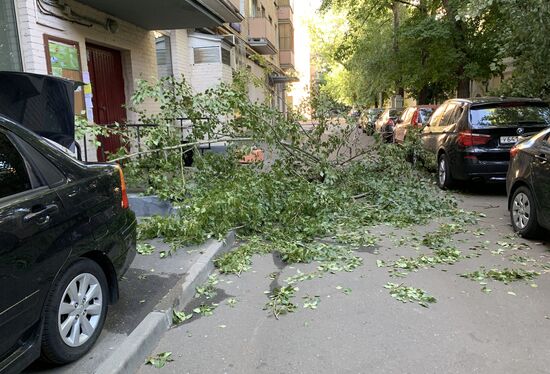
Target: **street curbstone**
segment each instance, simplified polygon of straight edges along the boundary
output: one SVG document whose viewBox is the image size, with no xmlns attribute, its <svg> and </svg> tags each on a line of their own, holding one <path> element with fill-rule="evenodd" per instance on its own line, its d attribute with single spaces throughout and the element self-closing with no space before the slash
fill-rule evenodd
<svg viewBox="0 0 550 374">
<path fill-rule="evenodd" d="M 121 344 L 96 370 L 94 374 L 125 374 L 134 373 L 144 364 L 145 360 L 151 353 L 162 336 L 171 326 L 173 308 L 182 308 L 194 298 L 196 287 L 204 283 L 214 269 L 213 260 L 220 255 L 229 251 L 235 243 L 235 231 L 230 231 L 223 242 L 212 240 L 206 243 L 202 254 L 192 266 L 187 273 L 179 291 L 169 294 L 171 307 L 166 309 L 149 313 L 144 319 L 124 340 Z"/>
</svg>

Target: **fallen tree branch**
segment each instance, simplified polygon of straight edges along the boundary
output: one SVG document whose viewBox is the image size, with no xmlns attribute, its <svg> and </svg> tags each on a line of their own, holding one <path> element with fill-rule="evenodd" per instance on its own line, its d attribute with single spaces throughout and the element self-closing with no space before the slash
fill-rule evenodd
<svg viewBox="0 0 550 374">
<path fill-rule="evenodd" d="M 143 155 L 159 152 L 165 151 L 178 150 L 189 147 L 190 149 L 183 152 L 184 153 L 188 152 L 194 147 L 199 145 L 206 144 L 222 142 L 241 142 L 252 141 L 252 138 L 221 138 L 217 139 L 213 139 L 182 144 L 175 146 L 166 147 L 157 149 L 150 150 L 138 152 L 117 158 L 109 162 L 118 162 L 136 157 Z"/>
</svg>

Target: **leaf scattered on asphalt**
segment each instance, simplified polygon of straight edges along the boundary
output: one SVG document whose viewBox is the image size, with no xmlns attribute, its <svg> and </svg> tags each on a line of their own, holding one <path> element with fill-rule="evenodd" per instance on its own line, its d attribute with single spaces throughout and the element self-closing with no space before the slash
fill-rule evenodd
<svg viewBox="0 0 550 374">
<path fill-rule="evenodd" d="M 264 309 L 270 311 L 278 320 L 280 315 L 291 313 L 295 311 L 297 307 L 292 301 L 292 299 L 295 295 L 295 293 L 298 289 L 291 285 L 280 287 L 281 288 L 275 288 L 270 294 L 269 299 L 270 301 L 265 305 Z"/>
<path fill-rule="evenodd" d="M 158 369 L 162 368 L 169 362 L 175 361 L 170 357 L 172 356 L 172 352 L 163 352 L 165 353 L 160 353 L 155 356 L 148 357 L 146 361 L 146 365 L 150 365 Z"/>
<path fill-rule="evenodd" d="M 520 269 L 522 268 L 515 269 L 511 269 L 507 268 L 501 270 L 499 269 L 493 269 L 487 270 L 483 267 L 478 270 L 473 272 L 461 274 L 460 276 L 466 278 L 476 281 L 482 281 L 486 279 L 490 279 L 502 282 L 506 284 L 517 281 L 526 280 L 533 280 L 541 274 L 531 270 Z"/>
<path fill-rule="evenodd" d="M 194 313 L 199 314 L 202 316 L 206 317 L 214 315 L 214 311 L 218 305 L 218 304 L 213 303 L 211 304 L 202 304 L 194 309 L 193 310 Z"/>
<path fill-rule="evenodd" d="M 429 303 L 436 303 L 436 298 L 427 294 L 425 291 L 419 288 L 409 287 L 402 284 L 390 283 L 385 284 L 384 288 L 389 289 L 390 295 L 394 298 L 404 303 L 412 302 L 416 302 L 420 305 L 427 308 Z"/>
<path fill-rule="evenodd" d="M 318 304 L 321 302 L 321 298 L 318 296 L 309 296 L 309 295 L 304 297 L 304 303 L 303 307 L 307 309 L 311 309 L 313 310 L 317 309 Z"/>
<path fill-rule="evenodd" d="M 188 320 L 189 320 L 193 317 L 193 313 L 187 314 L 183 311 L 181 311 L 173 310 L 173 314 L 172 319 L 173 324 L 177 326 Z"/>
<path fill-rule="evenodd" d="M 154 251 L 156 249 L 153 245 L 146 243 L 139 243 L 137 246 L 136 250 L 138 254 L 145 256 L 151 255 Z"/>
</svg>

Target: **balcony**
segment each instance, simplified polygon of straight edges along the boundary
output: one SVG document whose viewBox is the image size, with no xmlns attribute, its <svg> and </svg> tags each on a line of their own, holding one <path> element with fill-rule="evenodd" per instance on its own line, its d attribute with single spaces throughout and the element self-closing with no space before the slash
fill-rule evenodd
<svg viewBox="0 0 550 374">
<path fill-rule="evenodd" d="M 277 54 L 277 37 L 275 27 L 271 24 L 267 18 L 259 17 L 252 17 L 248 19 L 248 41 L 250 46 L 257 52 L 263 55 L 273 55 Z"/>
<path fill-rule="evenodd" d="M 293 23 L 293 18 L 294 14 L 293 13 L 293 9 L 289 6 L 279 6 L 278 11 L 278 16 L 279 22 L 288 22 Z"/>
<path fill-rule="evenodd" d="M 287 51 L 280 51 L 280 62 L 281 68 L 286 69 L 293 69 L 295 66 L 294 56 L 294 52 L 289 50 Z"/>
<path fill-rule="evenodd" d="M 147 30 L 168 30 L 218 26 L 224 23 L 235 22 L 240 22 L 244 19 L 240 13 L 237 0 L 165 0 L 161 1 L 141 0 L 77 0 L 81 3 L 128 22 Z"/>
</svg>

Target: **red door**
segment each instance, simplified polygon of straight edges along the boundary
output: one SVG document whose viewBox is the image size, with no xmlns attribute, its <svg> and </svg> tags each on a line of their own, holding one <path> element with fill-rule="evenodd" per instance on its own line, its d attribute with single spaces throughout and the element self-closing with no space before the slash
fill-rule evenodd
<svg viewBox="0 0 550 374">
<path fill-rule="evenodd" d="M 126 111 L 123 106 L 126 104 L 121 56 L 120 51 L 115 50 L 100 46 L 93 45 L 86 43 L 88 67 L 92 86 L 94 122 L 103 125 L 110 125 L 116 122 L 123 123 L 126 121 Z M 108 154 L 117 152 L 122 146 L 122 140 L 120 136 L 101 137 L 101 136 L 97 138 L 101 144 L 97 151 L 97 156 L 99 161 L 105 161 Z"/>
</svg>

